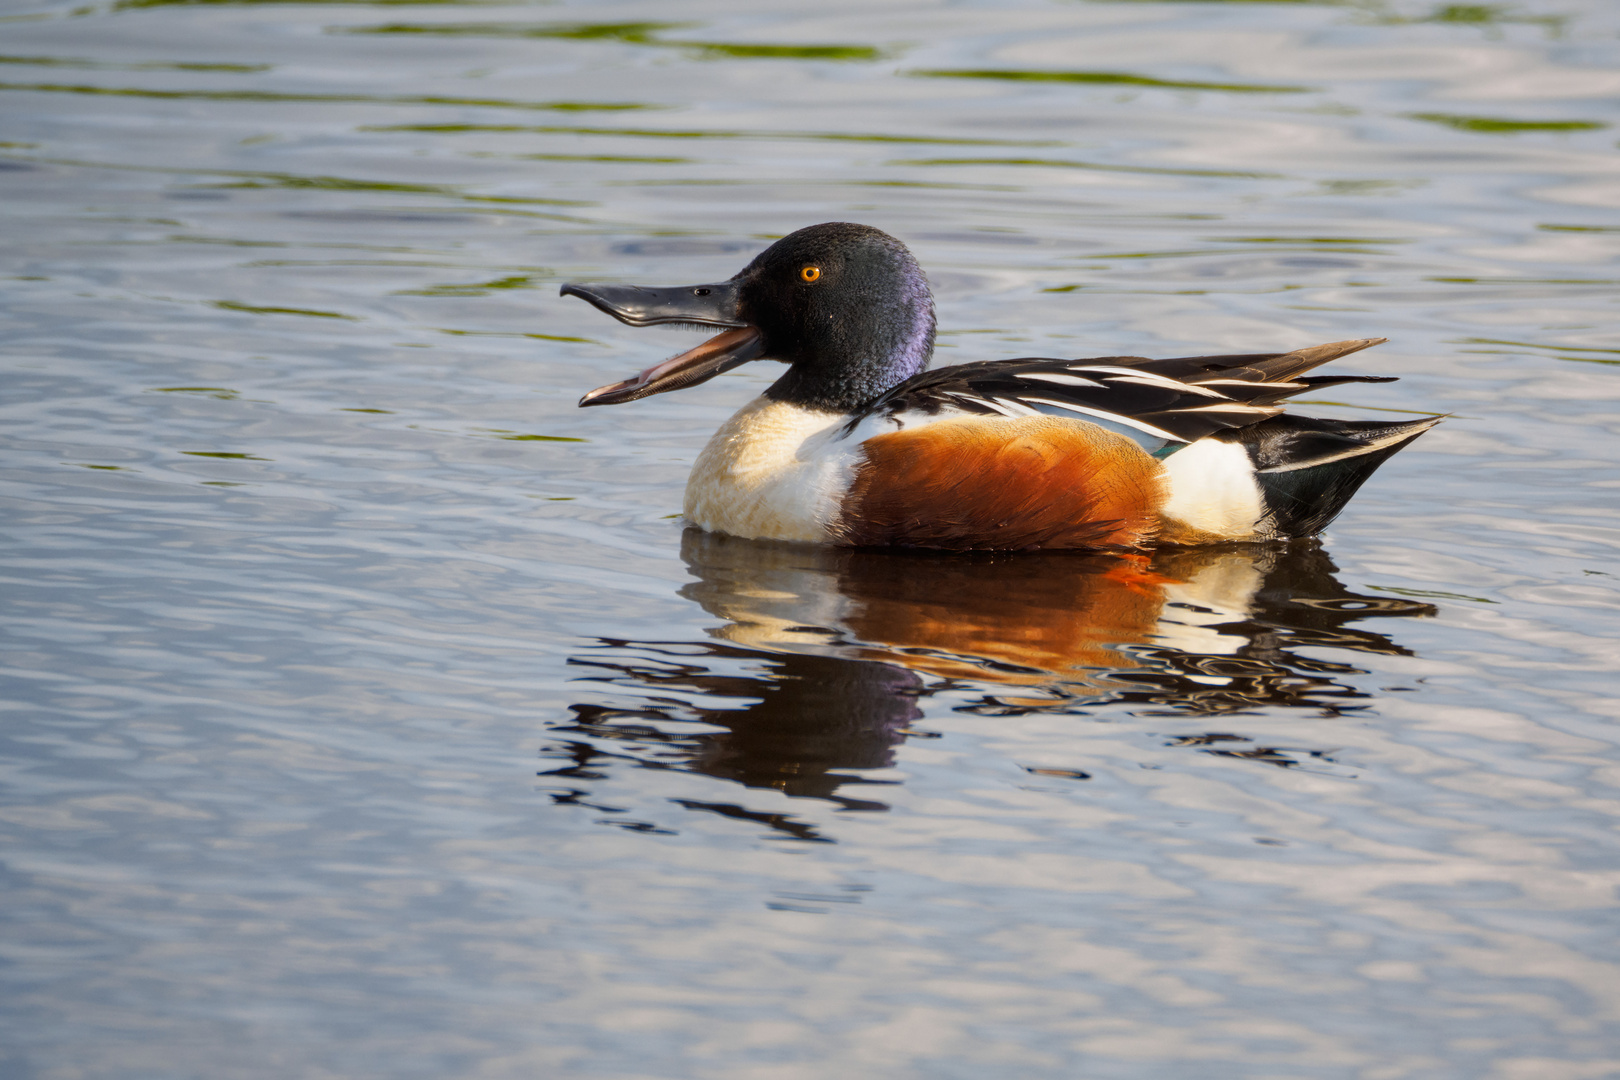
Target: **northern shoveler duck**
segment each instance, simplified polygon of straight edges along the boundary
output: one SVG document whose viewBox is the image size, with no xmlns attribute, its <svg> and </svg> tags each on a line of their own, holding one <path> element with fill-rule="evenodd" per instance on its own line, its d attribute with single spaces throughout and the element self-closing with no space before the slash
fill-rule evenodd
<svg viewBox="0 0 1620 1080">
<path fill-rule="evenodd" d="M 686 488 L 684 514 L 695 526 L 740 537 L 849 545 L 973 549 L 1131 548 L 1302 537 L 1324 529 L 1377 466 L 1441 419 L 1389 422 L 1329 420 L 1284 414 L 1279 402 L 1301 392 L 1343 383 L 1393 381 L 1373 376 L 1306 377 L 1305 371 L 1386 339 L 1357 339 L 1281 353 L 1151 359 L 1115 356 L 1075 360 L 1031 358 L 969 363 L 926 372 L 935 337 L 935 307 L 922 270 L 903 243 L 873 227 L 830 222 L 799 230 L 773 244 L 727 282 L 674 288 L 566 283 L 560 293 L 580 297 L 628 325 L 682 324 L 724 328 L 720 334 L 629 379 L 590 391 L 580 406 L 617 404 L 700 383 L 753 359 L 788 363 L 784 375 L 722 426 L 699 455 Z"/>
</svg>

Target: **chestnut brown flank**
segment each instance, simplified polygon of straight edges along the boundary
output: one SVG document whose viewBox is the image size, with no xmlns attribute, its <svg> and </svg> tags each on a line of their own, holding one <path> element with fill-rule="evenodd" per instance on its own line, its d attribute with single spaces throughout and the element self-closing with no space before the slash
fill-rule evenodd
<svg viewBox="0 0 1620 1080">
<path fill-rule="evenodd" d="M 951 549 L 1136 548 L 1155 539 L 1166 483 L 1160 465 L 1130 439 L 1085 422 L 1040 416 L 1015 419 L 952 418 L 913 430 L 877 435 L 863 443 L 865 453 L 832 531 L 840 543 L 861 546 L 897 545 Z"/>
</svg>

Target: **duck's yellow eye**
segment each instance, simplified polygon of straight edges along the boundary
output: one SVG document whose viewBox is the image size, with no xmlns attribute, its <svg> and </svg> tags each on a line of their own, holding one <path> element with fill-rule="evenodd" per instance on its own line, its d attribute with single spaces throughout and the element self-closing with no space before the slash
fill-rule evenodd
<svg viewBox="0 0 1620 1080">
<path fill-rule="evenodd" d="M 808 283 L 817 281 L 821 275 L 821 271 L 819 267 L 811 265 L 803 267 L 800 272 L 800 276 L 803 281 Z"/>
</svg>

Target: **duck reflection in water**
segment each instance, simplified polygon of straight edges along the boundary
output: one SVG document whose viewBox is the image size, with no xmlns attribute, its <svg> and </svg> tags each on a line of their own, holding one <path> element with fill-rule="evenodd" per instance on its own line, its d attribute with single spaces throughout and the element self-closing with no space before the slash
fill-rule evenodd
<svg viewBox="0 0 1620 1080">
<path fill-rule="evenodd" d="M 1314 647 L 1410 656 L 1383 634 L 1351 625 L 1371 617 L 1433 614 L 1431 605 L 1348 592 L 1318 542 L 1163 549 L 1149 555 L 1089 553 L 953 553 L 846 549 L 745 540 L 688 528 L 681 553 L 696 579 L 681 591 L 722 622 L 705 642 L 606 639 L 573 660 L 604 692 L 600 700 L 574 704 L 572 722 L 553 729 L 548 757 L 568 762 L 541 774 L 566 787 L 552 797 L 588 807 L 588 791 L 569 782 L 603 779 L 615 764 L 691 771 L 795 796 L 832 800 L 849 809 L 885 809 L 885 803 L 839 794 L 845 784 L 873 785 L 862 772 L 892 766 L 895 746 L 919 732 L 920 698 L 950 691 L 958 711 L 996 717 L 1123 707 L 1135 714 L 1214 718 L 1268 705 L 1329 717 L 1357 708 L 1364 694 L 1342 679 L 1360 668 L 1299 653 Z M 679 800 L 685 807 L 755 820 L 803 840 L 824 839 L 786 815 L 755 812 L 730 804 Z M 1181 737 L 1179 745 L 1225 745 L 1219 753 L 1292 766 L 1294 760 L 1228 733 Z"/>
</svg>

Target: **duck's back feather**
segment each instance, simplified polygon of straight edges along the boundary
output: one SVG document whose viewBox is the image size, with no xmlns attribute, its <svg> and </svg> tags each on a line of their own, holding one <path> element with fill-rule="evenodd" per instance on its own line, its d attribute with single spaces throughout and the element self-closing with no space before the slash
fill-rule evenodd
<svg viewBox="0 0 1620 1080">
<path fill-rule="evenodd" d="M 1281 414 L 1280 401 L 1304 391 L 1349 382 L 1381 382 L 1389 379 L 1375 376 L 1301 377 L 1310 369 L 1385 340 L 1374 338 L 1339 342 L 1283 353 L 1153 359 L 1123 356 L 1069 360 L 1030 358 L 964 364 L 924 372 L 908 380 L 861 411 L 850 422 L 850 430 L 868 418 L 947 414 L 1022 416 L 1042 414 L 1099 422 L 1131 436 L 1149 452 L 1161 454 L 1221 431 L 1249 426 Z"/>
</svg>

